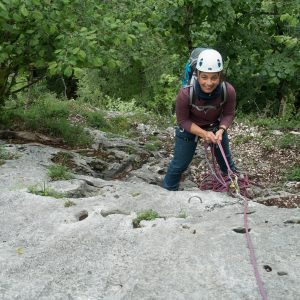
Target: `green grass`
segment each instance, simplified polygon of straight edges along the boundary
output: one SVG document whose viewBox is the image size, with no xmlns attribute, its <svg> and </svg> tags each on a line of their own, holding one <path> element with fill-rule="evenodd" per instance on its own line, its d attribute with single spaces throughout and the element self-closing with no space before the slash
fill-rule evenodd
<svg viewBox="0 0 300 300">
<path fill-rule="evenodd" d="M 286 133 L 276 141 L 277 145 L 282 149 L 297 148 L 299 149 L 300 147 L 300 136 L 298 135 L 287 133 Z"/>
<path fill-rule="evenodd" d="M 183 209 L 182 209 L 179 211 L 178 218 L 187 218 L 187 216 L 188 216 L 186 211 Z"/>
<path fill-rule="evenodd" d="M 142 212 L 138 214 L 137 218 L 134 219 L 132 223 L 133 223 L 133 227 L 136 228 L 140 227 L 140 223 L 142 220 L 146 220 L 148 221 L 153 220 L 157 218 L 159 218 L 159 214 L 155 211 L 151 209 Z"/>
<path fill-rule="evenodd" d="M 300 181 L 300 167 L 294 167 L 286 171 L 286 179 L 289 181 Z"/>
<path fill-rule="evenodd" d="M 71 200 L 66 200 L 64 203 L 64 207 L 69 207 L 74 206 L 77 204 Z"/>
<path fill-rule="evenodd" d="M 56 99 L 52 94 L 45 94 L 45 98 L 33 103 L 27 108 L 19 106 L 14 108 L 10 107 L 5 107 L 0 115 L 0 123 L 13 130 L 25 130 L 34 131 L 49 135 L 58 138 L 62 138 L 68 145 L 84 147 L 89 146 L 92 142 L 91 136 L 85 131 L 84 124 L 79 122 L 73 122 L 71 116 L 81 110 L 80 107 L 72 101 L 60 100 Z"/>
<path fill-rule="evenodd" d="M 59 164 L 53 164 L 48 167 L 48 176 L 53 180 L 68 180 L 74 178 L 74 176 L 71 172 L 69 168 L 63 165 Z"/>
<path fill-rule="evenodd" d="M 156 142 L 151 142 L 144 145 L 145 149 L 151 152 L 158 151 L 160 148 L 161 150 L 161 142 L 159 141 L 154 141 Z"/>
<path fill-rule="evenodd" d="M 239 116 L 235 119 L 239 122 L 242 122 L 252 126 L 256 126 L 263 127 L 266 129 L 273 130 L 288 130 L 300 128 L 300 119 L 296 117 L 289 120 L 282 118 L 275 117 L 273 118 L 267 118 L 258 116 L 254 114 L 251 114 L 246 116 L 246 115 Z"/>
<path fill-rule="evenodd" d="M 39 185 L 33 185 L 28 187 L 28 192 L 36 195 L 52 197 L 57 198 L 61 198 L 65 197 L 65 194 L 58 192 L 52 189 L 46 187 L 45 182 L 43 186 Z"/>
<path fill-rule="evenodd" d="M 93 139 L 85 127 L 92 127 L 113 135 L 134 138 L 137 136 L 136 125 L 141 123 L 146 124 L 155 124 L 155 127 L 162 129 L 173 125 L 174 120 L 149 112 L 136 108 L 136 106 L 129 107 L 127 103 L 123 103 L 121 109 L 126 108 L 126 113 L 118 114 L 114 117 L 107 117 L 104 112 L 88 103 L 81 100 L 67 100 L 63 98 L 58 99 L 56 95 L 49 93 L 44 89 L 37 93 L 31 94 L 30 100 L 26 92 L 18 94 L 18 98 L 11 99 L 6 102 L 6 106 L 2 107 L 0 117 L 0 126 L 14 130 L 21 130 L 37 132 L 56 138 L 60 138 L 69 146 L 75 148 L 87 148 L 91 146 Z M 121 101 L 117 99 L 111 99 L 111 101 Z"/>
<path fill-rule="evenodd" d="M 2 165 L 5 161 L 6 160 L 10 160 L 16 158 L 16 155 L 13 154 L 8 151 L 4 146 L 0 145 L 0 165 Z"/>
<path fill-rule="evenodd" d="M 75 164 L 73 160 L 73 155 L 71 153 L 67 152 L 60 151 L 54 155 L 53 156 L 51 160 L 55 163 L 58 164 L 65 166 L 69 168 L 72 168 L 74 165 Z"/>
<path fill-rule="evenodd" d="M 245 135 L 239 134 L 234 138 L 233 142 L 235 145 L 244 144 L 250 142 L 252 139 L 253 141 L 253 136 L 249 135 Z"/>
</svg>

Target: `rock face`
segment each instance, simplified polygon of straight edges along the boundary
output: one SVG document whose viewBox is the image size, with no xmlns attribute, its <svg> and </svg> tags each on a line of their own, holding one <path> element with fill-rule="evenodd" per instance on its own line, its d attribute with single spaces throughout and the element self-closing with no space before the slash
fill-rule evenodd
<svg viewBox="0 0 300 300">
<path fill-rule="evenodd" d="M 37 144 L 19 145 L 4 145 L 16 158 L 7 160 L 0 168 L 0 299 L 6 300 L 15 299 L 105 299 L 109 300 L 122 299 L 213 299 L 235 300 L 260 298 L 244 234 L 244 203 L 239 199 L 230 197 L 224 193 L 204 192 L 193 187 L 177 192 L 169 192 L 154 184 L 163 173 L 163 167 L 153 163 L 136 170 L 123 180 L 98 178 L 88 159 L 84 159 L 77 152 L 72 152 L 73 160 L 76 164 L 78 172 L 72 180 L 50 181 L 47 168 L 61 150 Z M 269 299 L 300 299 L 300 212 L 299 208 L 288 209 L 264 205 L 249 201 L 248 212 L 248 224 L 257 259 L 257 266 Z M 45 190 L 50 189 L 64 194 L 63 199 L 29 193 L 27 189 L 38 184 Z M 140 212 L 157 211 L 158 217 L 152 220 L 141 220 L 138 228 L 134 228 L 133 223 Z M 144 181 L 142 174 L 148 169 L 153 176 Z"/>
</svg>

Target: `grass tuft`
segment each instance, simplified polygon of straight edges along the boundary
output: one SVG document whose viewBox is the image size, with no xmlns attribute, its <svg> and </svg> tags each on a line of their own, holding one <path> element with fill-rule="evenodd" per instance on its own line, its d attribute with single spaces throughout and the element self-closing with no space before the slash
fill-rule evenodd
<svg viewBox="0 0 300 300">
<path fill-rule="evenodd" d="M 64 198 L 65 196 L 65 194 L 58 192 L 52 189 L 46 187 L 45 182 L 43 186 L 37 185 L 33 185 L 28 187 L 28 192 L 37 195 L 50 197 L 59 198 Z"/>
<path fill-rule="evenodd" d="M 59 164 L 53 164 L 48 167 L 48 176 L 53 180 L 68 180 L 74 178 L 74 174 L 71 173 L 69 168 L 63 165 Z"/>
<path fill-rule="evenodd" d="M 153 220 L 157 218 L 159 218 L 159 214 L 155 211 L 151 209 L 142 212 L 138 214 L 137 218 L 134 219 L 132 223 L 133 223 L 133 227 L 136 228 L 140 227 L 140 223 L 142 220 L 146 220 L 148 221 Z"/>
</svg>

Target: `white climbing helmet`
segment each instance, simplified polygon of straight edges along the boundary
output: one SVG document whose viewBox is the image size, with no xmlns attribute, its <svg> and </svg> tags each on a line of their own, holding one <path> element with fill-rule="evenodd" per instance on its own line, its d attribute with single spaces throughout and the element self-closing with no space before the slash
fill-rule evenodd
<svg viewBox="0 0 300 300">
<path fill-rule="evenodd" d="M 213 49 L 206 49 L 200 53 L 197 60 L 196 69 L 203 72 L 219 72 L 223 70 L 223 62 L 221 54 L 217 51 Z"/>
</svg>

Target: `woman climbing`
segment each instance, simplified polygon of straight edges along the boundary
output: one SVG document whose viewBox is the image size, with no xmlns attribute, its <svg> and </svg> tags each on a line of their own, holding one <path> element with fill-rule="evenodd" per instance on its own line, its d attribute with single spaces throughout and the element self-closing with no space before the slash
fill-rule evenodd
<svg viewBox="0 0 300 300">
<path fill-rule="evenodd" d="M 223 147 L 229 166 L 232 171 L 237 171 L 231 156 L 227 131 L 233 120 L 235 115 L 236 95 L 234 87 L 228 82 L 223 81 L 223 61 L 219 52 L 213 49 L 205 49 L 199 55 L 197 60 L 194 84 L 186 86 L 180 89 L 176 101 L 176 115 L 177 123 L 174 156 L 170 163 L 165 177 L 163 183 L 163 187 L 169 190 L 178 190 L 182 174 L 187 169 L 193 158 L 199 137 L 205 141 L 213 145 L 215 156 L 222 173 L 227 174 L 227 167 L 217 143 L 219 141 Z M 190 102 L 191 94 L 193 94 L 194 101 Z"/>
</svg>

